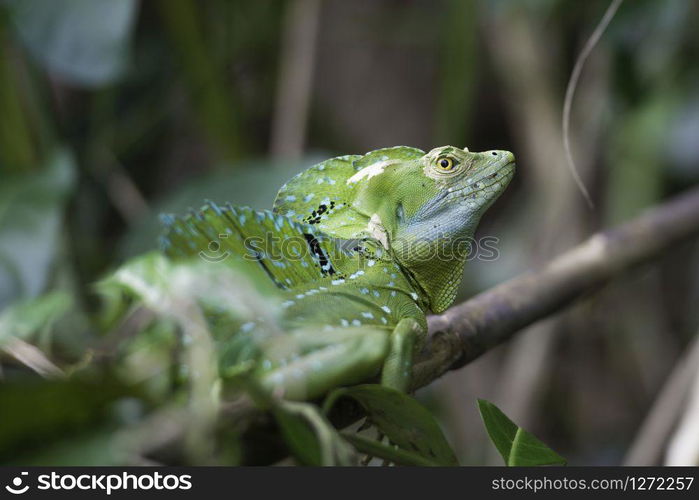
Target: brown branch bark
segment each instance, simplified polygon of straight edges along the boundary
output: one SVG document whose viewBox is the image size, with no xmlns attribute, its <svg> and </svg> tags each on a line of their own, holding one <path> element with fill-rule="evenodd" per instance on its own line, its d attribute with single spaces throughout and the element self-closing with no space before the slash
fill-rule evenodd
<svg viewBox="0 0 699 500">
<path fill-rule="evenodd" d="M 464 366 L 492 348 L 510 339 L 519 330 L 564 308 L 588 292 L 599 287 L 626 270 L 643 263 L 671 250 L 673 246 L 699 234 L 699 188 L 695 188 L 672 200 L 649 210 L 634 220 L 612 229 L 597 233 L 580 245 L 559 256 L 541 269 L 529 272 L 484 292 L 465 302 L 449 309 L 444 314 L 429 317 L 429 340 L 415 367 L 413 387 L 417 389 L 428 384 L 448 371 Z"/>
</svg>

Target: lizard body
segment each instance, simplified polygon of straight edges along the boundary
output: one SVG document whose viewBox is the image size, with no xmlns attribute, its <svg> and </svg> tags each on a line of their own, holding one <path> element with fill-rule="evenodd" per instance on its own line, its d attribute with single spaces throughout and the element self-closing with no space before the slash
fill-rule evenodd
<svg viewBox="0 0 699 500">
<path fill-rule="evenodd" d="M 258 279 L 272 281 L 282 311 L 271 326 L 265 317 L 239 324 L 231 323 L 219 344 L 224 367 L 252 360 L 262 385 L 291 399 L 311 399 L 336 386 L 361 382 L 381 372 L 381 383 L 403 391 L 408 390 L 413 356 L 426 337 L 426 312 L 441 312 L 454 301 L 468 251 L 464 244 L 473 234 L 482 214 L 507 186 L 514 172 L 514 155 L 505 151 L 472 152 L 447 145 L 428 152 L 404 146 L 326 160 L 297 175 L 280 189 L 272 212 L 207 203 L 202 209 L 182 218 L 164 217 L 168 229 L 161 243 L 165 254 L 174 261 L 194 257 L 216 242 L 226 258 L 206 265 L 226 266 L 243 264 L 258 273 Z"/>
</svg>

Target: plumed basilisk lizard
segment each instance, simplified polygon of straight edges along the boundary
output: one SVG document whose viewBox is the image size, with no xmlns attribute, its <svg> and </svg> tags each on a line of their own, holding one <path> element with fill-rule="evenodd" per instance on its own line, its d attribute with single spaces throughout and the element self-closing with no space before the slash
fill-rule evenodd
<svg viewBox="0 0 699 500">
<path fill-rule="evenodd" d="M 515 172 L 514 156 L 509 151 L 474 152 L 446 145 L 426 153 L 411 147 L 396 147 L 329 159 L 297 175 L 279 190 L 272 212 L 208 203 L 199 210 L 181 218 L 164 216 L 167 228 L 161 244 L 166 255 L 173 260 L 195 257 L 216 241 L 227 258 L 211 265 L 223 266 L 243 262 L 275 285 L 282 308 L 278 326 L 285 334 L 270 338 L 263 320 L 238 325 L 220 350 L 224 366 L 253 361 L 260 384 L 288 399 L 304 400 L 319 397 L 334 387 L 362 382 L 380 374 L 381 384 L 403 391 L 409 390 L 413 355 L 420 349 L 426 335 L 426 312 L 442 313 L 455 299 L 468 251 L 468 244 L 483 213 L 505 189 Z M 293 344 L 291 349 L 274 349 L 275 344 Z"/>
</svg>

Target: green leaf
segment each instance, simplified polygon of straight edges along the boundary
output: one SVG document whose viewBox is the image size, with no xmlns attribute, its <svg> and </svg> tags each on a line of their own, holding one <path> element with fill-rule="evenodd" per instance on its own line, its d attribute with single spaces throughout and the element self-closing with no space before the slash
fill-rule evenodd
<svg viewBox="0 0 699 500">
<path fill-rule="evenodd" d="M 24 464 L 36 453 L 42 453 L 55 444 L 73 440 L 76 445 L 81 437 L 104 425 L 115 422 L 119 417 L 114 404 L 127 399 L 140 398 L 141 388 L 135 385 L 126 385 L 109 375 L 95 377 L 93 373 L 91 378 L 86 377 L 67 380 L 46 380 L 35 378 L 26 378 L 9 380 L 0 385 L 0 406 L 2 415 L 0 429 L 0 463 L 7 462 L 16 463 L 21 455 Z"/>
<path fill-rule="evenodd" d="M 342 466 L 357 465 L 357 455 L 352 447 L 337 431 L 315 406 L 308 403 L 285 401 L 278 401 L 272 411 L 280 427 L 285 441 L 295 458 L 303 465 L 328 466 Z"/>
<path fill-rule="evenodd" d="M 74 165 L 72 156 L 66 150 L 59 150 L 53 156 L 44 170 L 23 175 L 5 175 L 0 183 L 0 308 L 15 299 L 35 297 L 45 288 L 59 244 L 62 209 L 74 183 Z"/>
<path fill-rule="evenodd" d="M 329 394 L 324 405 L 324 409 L 326 413 L 340 397 L 349 397 L 356 401 L 363 407 L 372 423 L 396 445 L 402 449 L 416 454 L 425 459 L 438 465 L 459 465 L 455 455 L 448 443 L 435 419 L 430 412 L 413 398 L 396 390 L 375 384 L 367 384 L 338 389 Z"/>
<path fill-rule="evenodd" d="M 40 0 L 10 0 L 8 4 L 11 18 L 20 39 L 34 57 L 50 71 L 54 72 L 70 83 L 89 86 L 96 86 L 110 83 L 123 73 L 127 56 L 129 39 L 135 19 L 137 4 L 135 0 L 54 0 L 47 2 Z"/>
<path fill-rule="evenodd" d="M 532 434 L 513 423 L 506 415 L 493 404 L 483 399 L 478 399 L 478 407 L 490 438 L 502 456 L 507 466 L 534 466 L 541 465 L 566 464 L 566 460 L 548 447 Z"/>
<path fill-rule="evenodd" d="M 40 446 L 30 448 L 26 450 L 19 450 L 17 455 L 12 456 L 6 465 L 23 466 L 83 466 L 87 464 L 91 466 L 116 466 L 131 465 L 124 453 L 119 450 L 118 442 L 115 438 L 115 427 L 112 423 L 101 426 L 97 424 L 81 430 L 75 434 L 71 433 L 66 437 L 59 437 Z"/>
</svg>

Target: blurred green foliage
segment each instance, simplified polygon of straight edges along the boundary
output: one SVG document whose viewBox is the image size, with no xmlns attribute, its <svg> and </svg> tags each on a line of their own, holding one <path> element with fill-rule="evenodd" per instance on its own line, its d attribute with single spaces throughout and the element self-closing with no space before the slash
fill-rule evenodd
<svg viewBox="0 0 699 500">
<path fill-rule="evenodd" d="M 75 184 L 75 177 L 73 159 L 66 150 L 54 153 L 45 167 L 37 172 L 6 174 L 0 189 L 0 307 L 7 304 L 15 297 L 35 297 L 46 289 L 54 259 L 61 244 L 61 236 L 62 215 Z"/>
<path fill-rule="evenodd" d="M 278 187 L 294 173 L 322 158 L 400 144 L 430 149 L 445 142 L 475 150 L 510 149 L 518 155 L 518 178 L 482 224 L 481 233 L 500 236 L 498 261 L 470 261 L 461 299 L 548 259 L 558 240 L 573 245 L 576 236 L 638 214 L 642 209 L 699 182 L 699 35 L 695 27 L 699 6 L 695 0 L 625 2 L 586 66 L 573 109 L 574 151 L 598 207 L 585 213 L 558 154 L 557 115 L 574 58 L 606 7 L 607 1 L 575 2 L 563 0 L 322 1 L 310 75 L 308 127 L 300 158 L 290 154 L 271 160 L 268 149 L 279 114 L 291 112 L 278 99 L 283 44 L 289 44 L 291 1 L 95 0 L 0 0 L 0 395 L 0 460 L 4 463 L 249 463 L 265 453 L 262 438 L 254 446 L 237 442 L 239 428 L 221 428 L 212 413 L 230 411 L 226 385 L 201 388 L 188 379 L 185 367 L 194 354 L 183 340 L 183 327 L 176 315 L 152 315 L 121 289 L 115 294 L 111 322 L 94 285 L 127 258 L 155 249 L 159 232 L 158 212 L 181 212 L 205 199 L 268 208 Z M 661 264 L 589 299 L 554 327 L 562 336 L 546 348 L 545 376 L 530 388 L 528 403 L 533 419 L 522 423 L 575 463 L 619 462 L 658 389 L 699 322 L 699 258 L 696 246 L 678 249 Z M 514 360 L 503 349 L 420 397 L 436 412 L 458 457 L 439 452 L 440 463 L 481 463 L 492 459 L 471 403 L 475 394 L 498 398 L 528 363 Z M 281 431 L 329 438 L 296 454 L 300 463 L 322 463 L 329 455 L 343 463 L 356 459 L 343 438 L 365 453 L 376 443 L 334 433 L 321 416 L 291 407 Z M 407 444 L 399 450 L 376 449 L 400 464 L 427 459 L 410 454 Z M 11 341 L 29 353 L 29 364 L 8 347 Z M 38 379 L 35 368 L 46 367 L 48 380 Z"/>
</svg>

